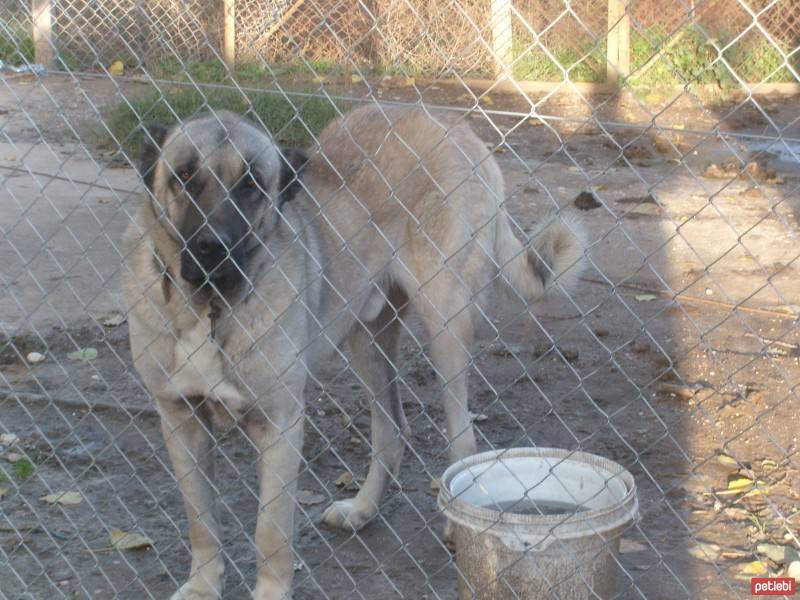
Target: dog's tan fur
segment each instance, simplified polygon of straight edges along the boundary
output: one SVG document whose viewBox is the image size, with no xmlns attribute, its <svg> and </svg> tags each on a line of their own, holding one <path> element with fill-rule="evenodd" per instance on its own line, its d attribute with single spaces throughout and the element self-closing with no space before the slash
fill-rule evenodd
<svg viewBox="0 0 800 600">
<path fill-rule="evenodd" d="M 555 277 L 567 278 L 582 255 L 576 224 L 557 219 L 533 236 L 532 248 L 524 249 L 511 230 L 501 203 L 505 197 L 502 175 L 492 155 L 466 124 L 416 109 L 371 106 L 359 109 L 326 127 L 301 173 L 302 189 L 278 211 L 267 201 L 255 229 L 264 246 L 245 274 L 252 285 L 224 298 L 199 292 L 180 277 L 181 240 L 177 233 L 181 201 L 169 183 L 175 158 L 189 144 L 222 181 L 240 163 L 242 154 L 257 149 L 261 168 L 277 180 L 278 150 L 271 137 L 229 112 L 203 116 L 169 132 L 149 174 L 152 194 L 126 235 L 127 253 L 124 287 L 129 306 L 130 335 L 135 364 L 160 409 L 164 435 L 188 513 L 192 554 L 190 578 L 174 595 L 174 599 L 219 598 L 222 586 L 223 565 L 212 485 L 213 417 L 222 416 L 241 424 L 260 453 L 261 499 L 256 533 L 259 567 L 254 597 L 260 600 L 290 598 L 293 573 L 291 543 L 295 485 L 302 454 L 304 384 L 345 340 L 350 344 L 352 370 L 366 387 L 372 402 L 372 460 L 366 481 L 354 499 L 332 503 L 322 518 L 330 525 L 359 529 L 376 514 L 382 495 L 400 467 L 407 427 L 396 383 L 397 340 L 405 310 L 413 306 L 431 337 L 429 353 L 440 380 L 452 461 L 475 452 L 476 443 L 467 408 L 467 377 L 477 308 L 491 282 L 500 275 L 528 300 L 539 298 Z M 223 143 L 213 132 L 228 130 Z"/>
</svg>

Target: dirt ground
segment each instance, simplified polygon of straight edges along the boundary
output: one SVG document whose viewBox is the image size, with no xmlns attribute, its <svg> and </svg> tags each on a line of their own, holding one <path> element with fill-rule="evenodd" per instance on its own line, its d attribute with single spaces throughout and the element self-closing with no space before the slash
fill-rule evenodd
<svg viewBox="0 0 800 600">
<path fill-rule="evenodd" d="M 619 598 L 747 598 L 752 574 L 783 574 L 800 550 L 800 484 L 798 383 L 800 288 L 796 251 L 800 144 L 799 99 L 775 96 L 706 108 L 685 96 L 646 107 L 630 94 L 608 97 L 553 96 L 533 99 L 538 119 L 508 115 L 531 109 L 526 99 L 491 94 L 467 119 L 495 151 L 509 185 L 509 210 L 522 229 L 533 226 L 546 208 L 570 206 L 582 191 L 580 217 L 588 232 L 587 270 L 577 289 L 531 308 L 492 300 L 493 316 L 480 330 L 470 382 L 470 397 L 481 447 L 550 446 L 590 451 L 620 462 L 636 476 L 642 517 L 621 539 Z M 104 326 L 103 319 L 119 309 L 119 235 L 138 202 L 136 177 L 130 167 L 92 152 L 91 131 L 99 125 L 103 108 L 142 87 L 134 82 L 52 77 L 8 77 L 0 87 L 0 326 L 0 433 L 6 433 L 0 464 L 0 598 L 166 598 L 189 572 L 185 519 L 151 402 L 131 367 L 126 325 Z M 307 389 L 306 459 L 298 487 L 309 493 L 298 507 L 296 599 L 455 598 L 456 564 L 440 540 L 443 523 L 429 485 L 447 467 L 443 412 L 436 399 L 436 381 L 421 345 L 408 334 L 403 341 L 402 394 L 413 433 L 402 471 L 377 520 L 357 534 L 323 529 L 319 517 L 330 500 L 354 494 L 335 483 L 344 471 L 363 478 L 369 461 L 369 420 L 362 392 L 343 364 L 331 364 L 325 385 Z M 245 598 L 256 568 L 251 542 L 256 506 L 253 451 L 234 434 L 222 439 L 218 468 L 227 571 L 225 598 Z M 380 99 L 458 106 L 470 103 L 462 91 L 436 85 L 420 95 L 412 88 L 380 88 Z M 109 533 L 116 528 L 149 536 L 153 546 L 142 550 L 109 549 Z M 60 490 L 81 492 L 80 504 L 48 505 L 39 497 Z M 14 454 L 25 456 L 36 468 L 28 478 L 15 475 Z M 98 351 L 94 360 L 72 360 L 67 354 L 88 346 Z M 413 315 L 409 325 L 417 340 L 425 342 Z M 44 362 L 28 364 L 27 354 L 44 353 Z M 732 160 L 741 165 L 742 177 L 725 169 Z M 779 130 L 786 142 L 766 147 Z"/>
</svg>

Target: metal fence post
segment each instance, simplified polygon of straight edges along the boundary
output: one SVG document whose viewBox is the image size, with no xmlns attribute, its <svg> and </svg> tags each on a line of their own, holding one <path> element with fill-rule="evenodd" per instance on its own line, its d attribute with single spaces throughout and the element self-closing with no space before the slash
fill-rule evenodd
<svg viewBox="0 0 800 600">
<path fill-rule="evenodd" d="M 627 8 L 627 0 L 609 0 L 608 5 L 607 63 L 606 83 L 616 85 L 620 83 L 620 79 L 626 77 L 630 72 L 630 18 Z"/>
<path fill-rule="evenodd" d="M 235 46 L 236 40 L 235 23 L 236 19 L 235 8 L 235 0 L 223 0 L 223 8 L 224 12 L 223 21 L 223 57 L 226 64 L 230 67 L 235 66 L 236 54 L 236 50 Z"/>
<path fill-rule="evenodd" d="M 53 21 L 51 0 L 32 0 L 32 37 L 34 45 L 34 62 L 41 64 L 48 68 L 53 67 L 54 57 L 54 39 L 52 23 Z"/>
</svg>

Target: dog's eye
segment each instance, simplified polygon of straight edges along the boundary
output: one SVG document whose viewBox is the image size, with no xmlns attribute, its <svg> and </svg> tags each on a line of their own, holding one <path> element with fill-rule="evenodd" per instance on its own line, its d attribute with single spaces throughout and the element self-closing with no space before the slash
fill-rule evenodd
<svg viewBox="0 0 800 600">
<path fill-rule="evenodd" d="M 252 175 L 246 175 L 243 179 L 242 184 L 245 188 L 250 189 L 254 189 L 258 187 L 258 183 Z"/>
<path fill-rule="evenodd" d="M 183 183 L 187 182 L 190 178 L 191 177 L 191 173 L 187 170 L 183 170 L 178 173 L 179 180 L 180 179 Z"/>
</svg>

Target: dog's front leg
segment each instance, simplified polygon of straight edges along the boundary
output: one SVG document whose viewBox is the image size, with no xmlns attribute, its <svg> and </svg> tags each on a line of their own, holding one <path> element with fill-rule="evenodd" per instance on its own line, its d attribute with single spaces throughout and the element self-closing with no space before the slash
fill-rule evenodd
<svg viewBox="0 0 800 600">
<path fill-rule="evenodd" d="M 213 489 L 213 458 L 214 442 L 206 407 L 201 403 L 197 404 L 181 399 L 158 399 L 162 430 L 178 484 L 182 494 L 188 519 L 191 550 L 191 567 L 189 579 L 172 595 L 171 600 L 216 600 L 221 598 L 224 563 L 221 555 L 216 504 Z"/>
<path fill-rule="evenodd" d="M 247 431 L 259 454 L 260 497 L 255 539 L 257 548 L 258 569 L 254 600 L 291 600 L 291 586 L 294 573 L 292 543 L 297 479 L 302 456 L 303 430 L 303 414 L 295 397 L 287 393 L 280 415 L 247 415 Z"/>
</svg>

